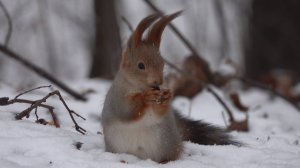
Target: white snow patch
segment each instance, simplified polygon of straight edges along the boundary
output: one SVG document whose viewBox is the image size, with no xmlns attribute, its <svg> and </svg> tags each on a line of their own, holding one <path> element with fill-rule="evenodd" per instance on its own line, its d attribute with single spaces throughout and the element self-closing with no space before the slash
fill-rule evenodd
<svg viewBox="0 0 300 168">
<path fill-rule="evenodd" d="M 75 101 L 67 95 L 62 93 L 69 107 L 85 117 L 86 121 L 76 118 L 79 124 L 87 130 L 86 135 L 81 135 L 74 130 L 74 126 L 67 112 L 57 98 L 51 98 L 46 102 L 56 107 L 55 110 L 59 118 L 61 124 L 61 128 L 55 128 L 52 126 L 36 124 L 34 113 L 27 119 L 16 121 L 14 118 L 15 113 L 22 111 L 28 106 L 19 104 L 7 106 L 0 106 L 0 167 L 11 168 L 26 168 L 54 167 L 67 168 L 120 167 L 168 167 L 172 168 L 189 167 L 202 167 L 206 168 L 215 167 L 250 167 L 263 167 L 267 168 L 280 167 L 284 167 L 295 168 L 300 166 L 300 113 L 284 101 L 280 99 L 271 100 L 268 95 L 259 90 L 249 90 L 244 92 L 240 92 L 242 102 L 246 105 L 250 106 L 249 116 L 250 132 L 246 133 L 232 132 L 232 135 L 247 145 L 242 147 L 228 146 L 207 146 L 195 144 L 188 142 L 184 143 L 185 148 L 183 153 L 179 160 L 170 162 L 166 164 L 159 164 L 149 160 L 142 160 L 134 156 L 126 154 L 116 154 L 105 152 L 104 147 L 103 135 L 97 133 L 102 131 L 99 118 L 103 104 L 105 94 L 110 85 L 110 82 L 99 80 L 85 80 L 85 81 L 74 83 L 73 88 L 80 92 L 91 88 L 95 92 L 88 95 L 89 101 L 85 102 Z M 195 119 L 200 119 L 217 125 L 224 126 L 224 122 L 221 114 L 222 108 L 214 98 L 207 92 L 203 92 L 191 100 L 184 98 L 177 98 L 174 102 L 174 106 L 184 112 L 184 115 L 189 115 Z M 6 85 L 0 83 L 0 97 L 8 96 L 12 98 L 20 92 Z M 47 94 L 48 90 L 44 89 L 24 96 L 28 99 L 38 99 Z M 49 121 L 51 119 L 46 110 L 38 109 L 39 118 L 44 118 Z M 77 141 L 83 143 L 81 149 L 78 151 L 74 145 Z M 225 99 L 228 104 L 230 103 L 222 93 L 218 92 Z M 239 113 L 235 108 L 234 115 Z"/>
</svg>

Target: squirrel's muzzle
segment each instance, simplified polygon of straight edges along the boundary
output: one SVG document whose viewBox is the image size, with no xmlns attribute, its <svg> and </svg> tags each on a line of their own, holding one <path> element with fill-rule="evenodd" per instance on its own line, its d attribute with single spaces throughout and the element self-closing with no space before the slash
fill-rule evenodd
<svg viewBox="0 0 300 168">
<path fill-rule="evenodd" d="M 156 89 L 160 87 L 159 86 L 163 83 L 163 77 L 161 76 L 162 77 L 155 75 L 157 76 L 149 76 L 147 80 L 148 85 L 152 88 Z"/>
</svg>

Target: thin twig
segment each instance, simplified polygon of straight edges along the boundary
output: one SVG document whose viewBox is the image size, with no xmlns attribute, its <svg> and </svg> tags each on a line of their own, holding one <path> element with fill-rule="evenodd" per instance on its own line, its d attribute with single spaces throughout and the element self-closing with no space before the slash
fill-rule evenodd
<svg viewBox="0 0 300 168">
<path fill-rule="evenodd" d="M 32 105 L 30 107 L 31 109 L 35 109 L 35 114 L 38 121 L 37 109 L 38 107 L 42 107 L 48 109 L 50 114 L 51 114 L 53 121 L 54 125 L 58 128 L 60 127 L 60 125 L 56 116 L 55 113 L 52 113 L 54 108 L 54 107 L 41 103 L 40 104 L 36 104 L 37 101 L 35 101 L 24 99 L 20 99 L 16 98 L 9 100 L 9 98 L 5 97 L 0 99 L 3 101 L 1 101 L 0 106 L 5 106 L 10 105 L 16 103 L 23 103 Z M 21 119 L 26 116 L 30 116 L 29 115 L 31 111 L 27 111 L 27 112 L 23 114 L 21 118 L 17 117 L 20 115 L 16 115 L 15 119 Z M 24 109 L 23 113 L 25 111 Z"/>
<path fill-rule="evenodd" d="M 8 11 L 2 1 L 0 1 L 0 6 L 2 9 L 4 13 L 6 18 L 7 18 L 8 26 L 8 31 L 5 38 L 4 45 L 7 46 L 8 46 L 12 33 L 12 29 L 13 29 L 12 25 L 12 21 Z"/>
<path fill-rule="evenodd" d="M 44 104 L 42 103 L 45 102 L 50 97 L 54 95 L 57 95 L 69 113 L 70 116 L 72 120 L 75 125 L 75 129 L 82 134 L 85 134 L 86 130 L 79 126 L 73 116 L 73 114 L 83 119 L 83 120 L 87 120 L 86 119 L 74 111 L 69 108 L 58 90 L 53 91 L 41 99 L 33 101 L 34 100 L 21 99 L 17 98 L 20 96 L 27 93 L 41 88 L 49 87 L 51 86 L 39 86 L 41 87 L 34 88 L 17 95 L 15 98 L 10 100 L 8 97 L 1 97 L 0 100 L 0 106 L 4 106 L 16 103 L 22 103 L 31 104 L 29 105 L 31 106 L 24 110 L 20 113 L 15 116 L 15 119 L 20 120 L 24 117 L 29 117 L 30 114 L 33 109 L 35 109 L 36 122 L 41 123 L 46 123 L 43 121 L 39 121 L 44 119 L 39 119 L 39 118 L 37 114 L 37 108 L 40 107 L 47 108 L 52 117 L 54 125 L 58 128 L 59 127 L 60 127 L 58 119 L 55 114 L 54 111 L 54 107 Z"/>
<path fill-rule="evenodd" d="M 46 87 L 50 88 L 51 86 L 52 85 L 49 85 L 45 86 L 41 86 L 28 90 L 17 95 L 14 99 L 16 99 L 21 96 L 25 94 L 33 91 L 36 90 L 43 88 L 48 88 Z"/>
<path fill-rule="evenodd" d="M 44 102 L 46 102 L 46 101 L 49 97 L 53 96 L 53 92 L 50 93 L 46 96 L 43 98 L 39 100 L 34 101 L 32 105 L 32 106 L 29 107 L 20 113 L 15 116 L 16 119 L 19 120 L 20 120 L 25 116 L 29 115 L 29 114 L 33 109 L 37 107 Z"/>
<path fill-rule="evenodd" d="M 209 92 L 213 94 L 216 99 L 220 102 L 227 112 L 227 113 L 229 116 L 229 121 L 232 122 L 236 120 L 234 118 L 232 112 L 222 99 L 220 97 L 211 87 L 208 86 L 206 87 Z"/>
<path fill-rule="evenodd" d="M 14 59 L 22 64 L 29 69 L 33 71 L 40 76 L 48 80 L 53 83 L 60 88 L 68 93 L 76 99 L 79 100 L 84 101 L 88 100 L 85 97 L 68 87 L 67 85 L 57 79 L 41 68 L 33 64 L 18 54 L 11 50 L 7 47 L 3 45 L 0 44 L 0 51 L 1 51 L 7 56 Z"/>
<path fill-rule="evenodd" d="M 221 112 L 224 123 L 226 127 L 227 128 L 228 128 L 228 124 L 225 117 L 224 111 Z"/>
<path fill-rule="evenodd" d="M 122 21 L 124 21 L 130 31 L 133 32 L 134 30 L 132 26 L 128 20 L 123 16 L 121 17 Z"/>
<path fill-rule="evenodd" d="M 86 119 L 75 112 L 73 110 L 69 109 L 69 108 L 63 98 L 58 90 L 53 92 L 51 93 L 53 93 L 59 96 L 59 97 L 66 109 L 67 109 L 72 120 L 75 125 L 75 129 L 79 132 L 83 134 L 85 134 L 86 130 L 79 126 L 75 120 L 72 114 L 74 114 L 79 117 L 83 119 L 83 120 L 87 120 Z"/>
<path fill-rule="evenodd" d="M 21 103 L 30 104 L 34 104 L 35 102 L 35 101 L 24 99 L 12 99 L 8 101 L 5 105 L 8 105 L 16 103 Z M 38 106 L 49 109 L 49 108 L 53 107 L 45 104 L 41 104 Z"/>
<path fill-rule="evenodd" d="M 36 120 L 39 120 L 39 118 L 37 113 L 38 105 L 35 109 L 35 112 Z"/>
<path fill-rule="evenodd" d="M 49 111 L 50 115 L 51 114 L 54 124 L 55 126 L 57 122 L 58 123 L 59 123 L 58 119 L 54 112 L 54 108 L 50 108 Z M 56 125 L 56 127 L 57 127 L 57 126 Z"/>
</svg>

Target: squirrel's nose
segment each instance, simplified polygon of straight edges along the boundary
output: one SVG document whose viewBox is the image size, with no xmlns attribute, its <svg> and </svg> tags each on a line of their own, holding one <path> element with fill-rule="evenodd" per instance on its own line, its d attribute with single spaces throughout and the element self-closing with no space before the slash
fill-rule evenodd
<svg viewBox="0 0 300 168">
<path fill-rule="evenodd" d="M 148 84 L 152 86 L 150 87 L 159 87 L 159 84 L 160 86 L 163 82 L 163 81 L 162 77 L 151 77 L 151 75 L 148 79 Z"/>
</svg>

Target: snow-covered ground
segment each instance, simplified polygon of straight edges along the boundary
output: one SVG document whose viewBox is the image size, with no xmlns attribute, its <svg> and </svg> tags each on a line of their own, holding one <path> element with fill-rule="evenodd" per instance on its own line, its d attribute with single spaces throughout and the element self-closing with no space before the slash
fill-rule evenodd
<svg viewBox="0 0 300 168">
<path fill-rule="evenodd" d="M 242 102 L 250 106 L 249 119 L 250 132 L 246 133 L 234 132 L 231 134 L 247 145 L 242 147 L 228 146 L 209 146 L 199 145 L 188 142 L 184 143 L 185 149 L 179 160 L 170 162 L 166 164 L 159 164 L 149 160 L 141 160 L 132 155 L 108 153 L 104 151 L 104 144 L 101 125 L 99 119 L 106 91 L 109 88 L 110 82 L 99 80 L 87 80 L 77 83 L 73 83 L 72 87 L 79 91 L 94 90 L 88 96 L 89 102 L 79 102 L 74 100 L 65 94 L 63 94 L 70 108 L 74 110 L 86 118 L 86 121 L 76 118 L 79 124 L 88 131 L 86 135 L 82 135 L 74 130 L 74 126 L 67 112 L 57 98 L 51 98 L 46 102 L 55 107 L 55 111 L 60 121 L 61 128 L 56 128 L 52 126 L 38 124 L 34 123 L 35 115 L 33 114 L 27 119 L 15 121 L 14 115 L 29 106 L 18 104 L 7 106 L 0 106 L 0 168 L 15 168 L 24 167 L 33 168 L 56 167 L 62 168 L 125 167 L 169 167 L 173 168 L 188 167 L 228 167 L 232 168 L 249 167 L 281 167 L 296 168 L 300 167 L 300 113 L 281 99 L 270 100 L 268 95 L 263 92 L 254 89 L 241 93 Z M 224 126 L 224 122 L 221 114 L 222 108 L 209 93 L 203 92 L 190 101 L 184 98 L 177 98 L 174 102 L 174 106 L 180 109 L 185 114 L 189 114 L 189 109 L 191 104 L 191 117 L 195 119 L 199 119 L 219 125 Z M 8 97 L 12 98 L 20 92 L 22 92 L 0 82 L 0 97 Z M 49 89 L 43 89 L 23 96 L 23 98 L 32 99 L 39 99 L 48 93 Z M 38 114 L 40 118 L 44 118 L 50 121 L 50 117 L 45 110 L 39 108 Z M 234 110 L 236 118 L 242 119 L 244 115 Z M 79 142 L 83 143 L 80 150 L 76 149 L 75 144 Z"/>
</svg>

